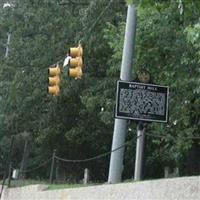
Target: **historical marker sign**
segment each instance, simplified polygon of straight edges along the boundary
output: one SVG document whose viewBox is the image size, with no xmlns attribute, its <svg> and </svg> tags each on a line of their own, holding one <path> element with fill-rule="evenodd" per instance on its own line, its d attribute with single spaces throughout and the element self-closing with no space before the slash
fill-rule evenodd
<svg viewBox="0 0 200 200">
<path fill-rule="evenodd" d="M 168 99 L 169 87 L 165 86 L 161 86 L 152 84 L 146 84 L 134 82 L 117 81 L 117 98 L 115 116 L 116 118 L 120 118 L 136 120 L 144 121 L 167 122 L 168 118 Z"/>
</svg>

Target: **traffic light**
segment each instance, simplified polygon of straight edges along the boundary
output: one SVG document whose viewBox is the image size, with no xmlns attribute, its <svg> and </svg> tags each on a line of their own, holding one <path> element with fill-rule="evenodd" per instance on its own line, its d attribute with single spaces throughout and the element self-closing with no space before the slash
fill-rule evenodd
<svg viewBox="0 0 200 200">
<path fill-rule="evenodd" d="M 83 49 L 80 43 L 78 46 L 79 47 L 74 47 L 69 49 L 69 55 L 71 58 L 69 61 L 69 69 L 68 74 L 69 76 L 74 78 L 77 79 L 81 79 L 83 72 L 82 74 L 83 62 L 83 57 L 82 59 L 83 53 Z"/>
<path fill-rule="evenodd" d="M 57 67 L 50 67 L 48 70 L 49 77 L 48 80 L 49 85 L 48 88 L 48 93 L 53 95 L 54 96 L 58 96 L 60 92 L 60 86 L 59 88 L 60 82 L 60 75 L 61 71 L 59 67 L 60 66 L 55 66 Z"/>
</svg>

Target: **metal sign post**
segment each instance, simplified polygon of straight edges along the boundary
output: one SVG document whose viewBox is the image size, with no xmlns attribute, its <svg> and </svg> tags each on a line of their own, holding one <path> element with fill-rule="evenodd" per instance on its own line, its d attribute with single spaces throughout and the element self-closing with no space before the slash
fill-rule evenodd
<svg viewBox="0 0 200 200">
<path fill-rule="evenodd" d="M 145 129 L 142 123 L 139 123 L 137 127 L 137 135 L 136 152 L 135 163 L 134 180 L 137 181 L 138 181 L 142 179 L 142 169 L 143 157 L 144 145 L 145 133 Z"/>
</svg>

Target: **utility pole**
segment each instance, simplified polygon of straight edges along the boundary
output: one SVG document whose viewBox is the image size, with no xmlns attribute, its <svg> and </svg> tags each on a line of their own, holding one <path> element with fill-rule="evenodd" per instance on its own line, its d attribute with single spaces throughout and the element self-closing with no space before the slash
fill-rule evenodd
<svg viewBox="0 0 200 200">
<path fill-rule="evenodd" d="M 121 68 L 120 79 L 126 81 L 130 81 L 131 79 L 132 63 L 134 51 L 135 38 L 136 28 L 136 10 L 134 5 L 129 5 L 128 8 L 126 23 L 126 28 L 125 32 L 124 45 L 123 51 Z M 116 183 L 121 182 L 123 167 L 124 147 L 118 150 L 111 153 L 110 164 L 109 168 L 108 183 Z M 127 120 L 121 119 L 115 119 L 113 138 L 112 145 L 112 150 L 116 149 L 124 144 L 127 130 Z"/>
<path fill-rule="evenodd" d="M 56 153 L 56 149 L 54 149 L 52 156 L 52 160 L 50 172 L 50 184 L 54 183 L 53 182 L 53 175 L 54 169 L 55 159 Z"/>
<path fill-rule="evenodd" d="M 5 57 L 6 59 L 9 55 L 9 47 L 10 43 L 11 33 L 7 33 L 7 37 L 8 35 L 7 39 L 6 48 Z"/>
<path fill-rule="evenodd" d="M 5 170 L 3 178 L 3 181 L 1 185 L 0 198 L 1 199 L 3 193 L 4 187 L 6 181 L 7 175 L 8 174 L 9 175 L 8 180 L 8 186 L 10 186 L 11 170 L 11 166 L 12 166 L 11 162 L 13 149 L 14 137 L 14 135 L 12 135 L 10 145 L 9 152 L 7 158 L 5 160 Z M 7 173 L 7 169 L 9 169 L 8 173 Z"/>
<path fill-rule="evenodd" d="M 21 163 L 20 170 L 20 174 L 19 178 L 22 179 L 26 178 L 25 177 L 25 172 L 27 167 L 27 163 L 31 148 L 31 146 L 32 134 L 28 132 L 24 131 L 26 132 L 21 133 L 23 134 L 23 137 L 25 141 L 24 145 L 24 149 Z"/>
</svg>

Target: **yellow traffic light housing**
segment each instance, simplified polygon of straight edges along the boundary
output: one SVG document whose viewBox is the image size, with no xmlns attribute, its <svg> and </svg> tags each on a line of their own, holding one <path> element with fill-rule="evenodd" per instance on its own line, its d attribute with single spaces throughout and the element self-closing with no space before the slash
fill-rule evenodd
<svg viewBox="0 0 200 200">
<path fill-rule="evenodd" d="M 83 55 L 83 49 L 81 45 L 80 43 L 78 47 L 73 47 L 69 49 L 69 55 L 73 58 L 78 57 L 82 57 Z"/>
<path fill-rule="evenodd" d="M 82 57 L 77 57 L 75 58 L 71 58 L 69 62 L 69 66 L 72 67 L 82 67 L 83 63 Z"/>
<path fill-rule="evenodd" d="M 48 89 L 48 93 L 53 95 L 54 96 L 58 96 L 60 92 L 60 90 L 59 86 L 49 86 Z"/>
<path fill-rule="evenodd" d="M 48 74 L 51 76 L 57 76 L 58 75 L 59 76 L 61 72 L 60 68 L 58 67 L 60 66 L 55 66 L 57 67 L 50 67 L 48 70 Z"/>
<path fill-rule="evenodd" d="M 82 71 L 81 67 L 77 67 L 75 68 L 70 68 L 68 74 L 69 72 L 69 76 L 74 78 L 77 79 L 81 79 L 82 75 Z"/>
<path fill-rule="evenodd" d="M 83 57 L 82 59 L 83 53 L 83 49 L 80 43 L 78 46 L 79 47 L 73 47 L 69 49 L 69 55 L 71 58 L 69 61 L 69 73 L 68 71 L 69 76 L 74 78 L 77 79 L 81 79 L 83 72 L 82 74 L 83 62 Z"/>
<path fill-rule="evenodd" d="M 61 71 L 59 67 L 59 66 L 55 67 L 51 67 L 48 69 L 48 73 L 50 77 L 48 79 L 49 86 L 48 87 L 48 93 L 53 95 L 54 96 L 58 96 L 60 92 L 60 87 L 59 89 L 60 81 L 60 75 Z"/>
<path fill-rule="evenodd" d="M 53 76 L 55 77 L 49 77 L 49 85 L 53 86 L 54 85 L 59 85 L 60 83 L 60 78 L 57 76 Z"/>
</svg>

